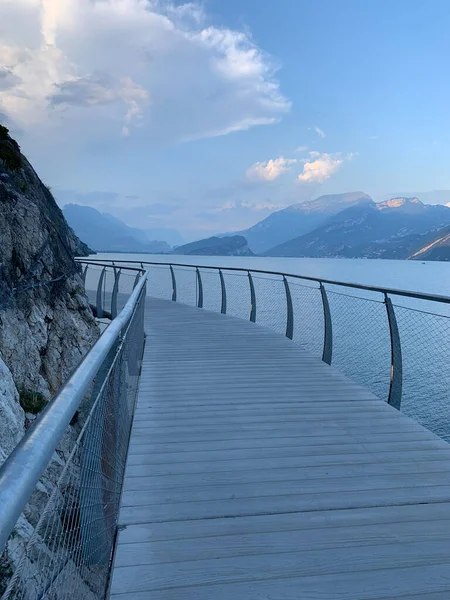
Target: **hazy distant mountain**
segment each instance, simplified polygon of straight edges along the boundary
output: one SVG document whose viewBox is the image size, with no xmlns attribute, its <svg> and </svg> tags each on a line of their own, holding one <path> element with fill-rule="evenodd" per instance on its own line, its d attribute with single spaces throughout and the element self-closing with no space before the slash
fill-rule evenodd
<svg viewBox="0 0 450 600">
<path fill-rule="evenodd" d="M 185 240 L 177 230 L 170 228 L 159 227 L 161 228 L 152 228 L 143 230 L 147 237 L 147 239 L 154 240 L 159 240 L 167 242 L 172 247 L 180 245 L 185 243 Z"/>
<path fill-rule="evenodd" d="M 263 220 L 248 229 L 237 233 L 246 238 L 252 251 L 256 253 L 261 253 L 277 245 L 309 232 L 322 225 L 332 216 L 351 206 L 358 205 L 365 205 L 374 201 L 368 195 L 362 192 L 348 192 L 350 193 L 328 195 L 322 196 L 314 200 L 293 205 L 285 209 L 273 213 Z"/>
<path fill-rule="evenodd" d="M 450 208 L 438 205 L 425 205 L 416 198 L 395 198 L 376 204 L 372 202 L 346 209 L 328 220 L 325 224 L 306 234 L 279 245 L 266 252 L 268 256 L 313 257 L 356 257 L 379 258 L 408 258 L 419 246 L 422 234 L 432 238 L 443 227 L 450 225 Z"/>
<path fill-rule="evenodd" d="M 178 247 L 172 251 L 172 254 L 193 255 L 224 256 L 252 256 L 253 254 L 250 250 L 246 239 L 242 236 L 231 236 L 222 238 L 216 237 L 212 237 L 189 243 Z"/>
<path fill-rule="evenodd" d="M 132 252 L 153 253 L 170 252 L 170 246 L 164 241 L 150 240 L 145 231 L 128 226 L 117 218 L 106 213 L 102 213 L 91 207 L 73 204 L 68 204 L 63 207 L 63 213 L 67 221 L 76 234 L 95 251 L 116 252 Z"/>
</svg>

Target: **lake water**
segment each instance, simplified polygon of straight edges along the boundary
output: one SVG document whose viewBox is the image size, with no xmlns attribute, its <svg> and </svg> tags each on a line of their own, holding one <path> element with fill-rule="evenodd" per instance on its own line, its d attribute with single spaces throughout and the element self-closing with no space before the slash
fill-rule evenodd
<svg viewBox="0 0 450 600">
<path fill-rule="evenodd" d="M 138 254 L 120 254 L 101 253 L 89 257 L 93 260 L 98 259 L 162 262 L 212 266 L 248 268 L 282 272 L 367 285 L 393 288 L 442 295 L 450 296 L 450 262 L 431 262 L 388 260 L 292 258 L 260 257 L 227 257 L 160 255 Z"/>
<path fill-rule="evenodd" d="M 91 260 L 141 261 L 159 263 L 149 269 L 148 289 L 150 295 L 170 299 L 172 292 L 171 274 L 165 262 L 199 266 L 203 290 L 203 308 L 220 312 L 221 306 L 221 284 L 218 272 L 200 266 L 222 267 L 227 295 L 227 314 L 249 320 L 251 304 L 247 272 L 237 273 L 225 270 L 232 267 L 280 272 L 289 274 L 446 296 L 450 296 L 450 263 L 410 261 L 241 257 L 205 257 L 121 254 L 105 254 L 92 255 Z M 400 335 L 403 361 L 403 383 L 402 410 L 444 438 L 450 441 L 450 306 L 392 295 Z M 327 285 L 326 289 L 332 317 L 333 356 L 332 365 L 386 401 L 389 391 L 391 350 L 389 328 L 383 294 Z M 294 341 L 319 359 L 322 357 L 324 334 L 323 305 L 318 283 L 288 277 L 294 313 Z M 286 329 L 286 295 L 283 279 L 279 276 L 253 274 L 253 281 L 256 297 L 256 322 L 283 334 Z M 177 300 L 195 306 L 200 298 L 195 268 L 174 267 L 177 286 Z M 95 281 L 87 279 L 87 287 L 94 287 Z M 112 289 L 112 274 L 105 286 Z M 128 276 L 128 287 L 134 279 Z M 99 269 L 90 276 L 98 277 Z"/>
</svg>

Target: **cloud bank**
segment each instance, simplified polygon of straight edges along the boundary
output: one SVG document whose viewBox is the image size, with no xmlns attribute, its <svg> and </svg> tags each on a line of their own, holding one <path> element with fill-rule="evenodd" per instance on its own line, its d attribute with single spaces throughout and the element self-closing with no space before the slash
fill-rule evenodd
<svg viewBox="0 0 450 600">
<path fill-rule="evenodd" d="M 298 175 L 297 180 L 303 183 L 322 183 L 331 178 L 331 176 L 337 172 L 345 160 L 351 160 L 355 154 L 349 154 L 345 156 L 340 153 L 329 154 L 314 151 L 309 153 L 311 159 L 303 159 L 303 169 L 302 173 Z"/>
<path fill-rule="evenodd" d="M 255 162 L 246 172 L 246 177 L 250 179 L 266 181 L 273 181 L 289 170 L 297 161 L 296 159 L 287 159 L 283 157 L 278 157 L 280 158 L 273 159 L 263 162 Z"/>
<path fill-rule="evenodd" d="M 287 172 L 296 164 L 302 164 L 302 171 L 296 178 L 297 182 L 321 184 L 332 177 L 339 169 L 344 162 L 352 159 L 356 155 L 352 153 L 345 155 L 339 152 L 337 153 L 322 153 L 312 150 L 309 154 L 309 159 L 289 159 L 282 157 L 261 162 L 254 163 L 246 172 L 246 177 L 248 180 L 268 182 L 274 181 Z M 307 147 L 298 147 L 297 151 L 305 151 Z"/>
<path fill-rule="evenodd" d="M 162 0 L 3 0 L 0 4 L 0 109 L 19 129 L 49 134 L 59 133 L 91 139 L 145 133 L 152 142 L 172 142 L 221 135 L 259 125 L 277 122 L 290 108 L 290 103 L 282 94 L 275 76 L 276 67 L 271 58 L 254 43 L 248 33 L 210 25 L 202 7 L 193 3 L 180 5 Z"/>
</svg>

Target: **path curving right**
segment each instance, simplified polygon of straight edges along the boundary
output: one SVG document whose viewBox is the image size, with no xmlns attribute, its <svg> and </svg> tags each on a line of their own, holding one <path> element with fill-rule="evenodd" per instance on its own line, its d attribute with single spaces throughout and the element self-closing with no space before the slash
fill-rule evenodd
<svg viewBox="0 0 450 600">
<path fill-rule="evenodd" d="M 450 445 L 308 354 L 290 340 L 252 323 L 164 300 L 148 299 L 146 310 L 147 337 L 141 381 L 127 464 L 111 590 L 112 600 L 448 600 L 450 596 Z"/>
</svg>

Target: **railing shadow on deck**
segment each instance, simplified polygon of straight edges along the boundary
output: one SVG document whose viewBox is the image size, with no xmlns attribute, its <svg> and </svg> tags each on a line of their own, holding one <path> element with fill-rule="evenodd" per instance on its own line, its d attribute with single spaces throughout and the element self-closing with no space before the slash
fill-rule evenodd
<svg viewBox="0 0 450 600">
<path fill-rule="evenodd" d="M 118 269 L 124 265 L 145 268 L 148 273 L 148 295 L 246 319 L 270 328 L 290 338 L 310 353 L 334 367 L 384 400 L 418 421 L 444 439 L 450 442 L 450 298 L 442 296 L 256 269 L 166 262 L 126 261 L 98 261 L 88 259 L 91 268 L 100 269 L 109 264 Z"/>
<path fill-rule="evenodd" d="M 0 556 L 0 592 L 2 600 L 10 599 L 35 600 L 46 598 L 56 600 L 81 598 L 91 600 L 104 598 L 108 588 L 123 479 L 144 347 L 144 317 L 147 273 L 135 267 L 117 269 L 106 265 L 98 271 L 100 291 L 90 298 L 94 313 L 101 319 L 109 316 L 110 322 L 98 340 L 59 392 L 49 403 L 2 466 L 0 473 Z M 112 293 L 103 292 L 108 281 L 112 281 Z M 86 266 L 79 273 L 86 280 Z M 97 276 L 94 266 L 88 266 L 91 271 Z"/>
</svg>

